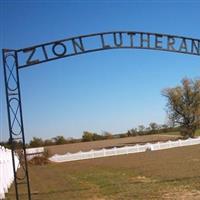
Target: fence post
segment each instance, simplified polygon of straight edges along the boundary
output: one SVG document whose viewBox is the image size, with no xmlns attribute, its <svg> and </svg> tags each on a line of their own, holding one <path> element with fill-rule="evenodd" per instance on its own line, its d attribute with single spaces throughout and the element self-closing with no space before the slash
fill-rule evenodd
<svg viewBox="0 0 200 200">
<path fill-rule="evenodd" d="M 106 156 L 106 152 L 104 147 L 103 149 L 103 154 L 104 158 Z"/>
<path fill-rule="evenodd" d="M 112 148 L 114 149 L 114 154 L 117 155 L 118 155 L 117 152 L 117 148 L 116 147 Z"/>
<path fill-rule="evenodd" d="M 171 149 L 172 144 L 171 146 L 171 140 L 167 141 L 169 142 L 169 146 Z"/>
<path fill-rule="evenodd" d="M 126 154 L 129 154 L 128 147 L 127 146 L 123 147 L 126 149 Z"/>
<path fill-rule="evenodd" d="M 161 148 L 160 145 L 160 142 L 157 143 L 160 151 Z"/>
<path fill-rule="evenodd" d="M 12 157 L 11 150 L 8 149 L 1 146 L 0 147 L 0 200 L 1 200 L 5 199 L 5 195 L 8 191 L 11 185 L 14 180 L 14 175 L 12 161 Z M 19 163 L 18 158 L 15 154 L 15 161 Z M 17 167 L 15 170 L 17 171 Z"/>
<path fill-rule="evenodd" d="M 91 152 L 92 154 L 92 158 L 95 158 L 94 150 L 92 148 Z"/>
<path fill-rule="evenodd" d="M 179 146 L 182 146 L 182 142 L 179 138 L 178 143 L 179 141 Z"/>
<path fill-rule="evenodd" d="M 0 174 L 1 172 L 0 177 L 1 177 L 0 180 L 0 199 L 5 199 L 4 186 L 4 175 L 3 171 L 4 159 L 3 149 L 0 145 Z"/>
<path fill-rule="evenodd" d="M 137 152 L 139 152 L 139 145 L 137 144 L 135 145 L 137 149 Z"/>
<path fill-rule="evenodd" d="M 83 154 L 82 151 L 79 151 L 80 156 L 80 160 L 84 159 L 83 158 L 82 155 Z"/>
</svg>

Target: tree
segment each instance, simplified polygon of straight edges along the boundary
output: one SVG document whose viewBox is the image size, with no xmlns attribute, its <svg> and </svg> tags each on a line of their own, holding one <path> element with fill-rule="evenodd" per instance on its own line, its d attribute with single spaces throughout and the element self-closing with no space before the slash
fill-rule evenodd
<svg viewBox="0 0 200 200">
<path fill-rule="evenodd" d="M 44 143 L 42 139 L 41 138 L 33 137 L 34 138 L 30 141 L 29 146 L 32 147 L 39 147 L 44 146 Z"/>
<path fill-rule="evenodd" d="M 104 139 L 112 139 L 113 137 L 112 133 L 111 133 L 107 131 L 103 131 L 103 133 L 102 134 Z"/>
<path fill-rule="evenodd" d="M 165 133 L 170 131 L 170 126 L 167 124 L 162 124 L 160 129 L 161 129 L 162 132 Z"/>
<path fill-rule="evenodd" d="M 54 143 L 52 139 L 46 139 L 44 142 L 44 146 L 49 146 L 54 145 Z"/>
<path fill-rule="evenodd" d="M 82 141 L 84 142 L 88 141 L 92 141 L 93 139 L 93 133 L 86 131 L 84 131 L 82 137 Z"/>
<path fill-rule="evenodd" d="M 93 140 L 93 141 L 102 140 L 103 138 L 103 136 L 96 133 L 93 133 L 93 138 L 92 136 Z"/>
<path fill-rule="evenodd" d="M 146 127 L 144 131 L 141 133 L 144 135 L 151 134 L 151 128 L 150 127 Z"/>
<path fill-rule="evenodd" d="M 138 128 L 138 135 L 143 135 L 145 131 L 145 126 L 143 125 L 139 125 Z"/>
<path fill-rule="evenodd" d="M 137 128 L 133 128 L 129 130 L 128 130 L 127 134 L 129 138 L 131 136 L 135 136 L 139 133 L 137 133 Z"/>
<path fill-rule="evenodd" d="M 155 134 L 158 133 L 159 125 L 157 123 L 153 122 L 152 121 L 149 125 L 150 131 L 151 134 Z"/>
<path fill-rule="evenodd" d="M 181 129 L 181 134 L 186 137 L 193 137 L 195 134 L 196 129 L 199 127 L 200 123 L 200 79 L 194 80 L 186 78 L 182 80 L 182 84 L 183 85 L 172 88 L 167 88 L 162 91 L 163 96 L 167 98 L 167 110 L 169 119 L 173 122 L 174 126 L 178 125 Z"/>
<path fill-rule="evenodd" d="M 141 132 L 143 132 L 145 130 L 145 126 L 143 125 L 139 125 L 138 127 L 138 131 Z"/>
<path fill-rule="evenodd" d="M 67 143 L 66 138 L 65 140 L 64 136 L 57 136 L 54 138 L 53 139 L 56 145 L 64 144 Z"/>
</svg>

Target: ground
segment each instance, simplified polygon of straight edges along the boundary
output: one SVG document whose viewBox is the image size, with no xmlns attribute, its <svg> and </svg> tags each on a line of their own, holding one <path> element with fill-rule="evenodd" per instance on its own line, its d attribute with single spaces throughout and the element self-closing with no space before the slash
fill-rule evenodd
<svg viewBox="0 0 200 200">
<path fill-rule="evenodd" d="M 62 163 L 51 163 L 41 166 L 30 165 L 29 168 L 31 184 L 32 200 L 149 200 L 153 199 L 164 200 L 196 200 L 200 199 L 200 145 L 193 145 L 195 146 L 182 147 L 159 151 L 149 151 L 149 152 L 133 154 L 86 160 Z M 7 198 L 9 200 L 15 200 L 14 188 L 12 187 Z M 21 196 L 20 200 L 25 200 L 24 191 L 21 191 Z"/>
</svg>

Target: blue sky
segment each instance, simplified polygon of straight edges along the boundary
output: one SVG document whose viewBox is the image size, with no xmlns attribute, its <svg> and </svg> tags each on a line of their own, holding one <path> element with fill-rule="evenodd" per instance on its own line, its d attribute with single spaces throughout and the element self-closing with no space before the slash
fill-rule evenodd
<svg viewBox="0 0 200 200">
<path fill-rule="evenodd" d="M 161 89 L 168 87 L 177 86 L 183 77 L 198 78 L 200 74 L 200 57 L 196 56 L 145 50 L 126 50 L 122 49 L 97 52 L 58 60 L 20 70 L 20 76 L 26 139 L 28 141 L 33 137 L 51 138 L 57 135 L 63 135 L 67 137 L 81 137 L 83 130 L 99 132 L 106 131 L 117 133 L 126 131 L 141 124 L 147 125 L 151 122 L 165 123 L 167 118 L 165 111 L 166 100 L 161 95 Z M 123 30 L 156 32 L 188 36 L 200 39 L 199 21 L 200 17 L 200 1 L 58 1 L 20 1 L 0 0 L 0 48 L 11 48 L 16 49 L 79 35 L 99 32 Z M 0 69 L 1 113 L 0 117 L 1 139 L 8 139 L 6 107 L 5 102 L 2 67 Z"/>
</svg>

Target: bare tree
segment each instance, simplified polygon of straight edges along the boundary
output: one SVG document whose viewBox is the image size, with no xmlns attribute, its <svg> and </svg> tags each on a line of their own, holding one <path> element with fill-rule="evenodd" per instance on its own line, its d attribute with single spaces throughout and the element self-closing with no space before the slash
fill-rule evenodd
<svg viewBox="0 0 200 200">
<path fill-rule="evenodd" d="M 195 134 L 196 129 L 199 127 L 200 123 L 200 79 L 194 80 L 186 78 L 182 80 L 182 84 L 183 85 L 172 88 L 167 88 L 162 91 L 163 97 L 164 95 L 167 99 L 168 103 L 167 104 L 167 110 L 169 118 L 173 123 L 175 125 L 179 125 L 181 128 L 181 134 L 186 137 L 193 137 Z"/>
</svg>

